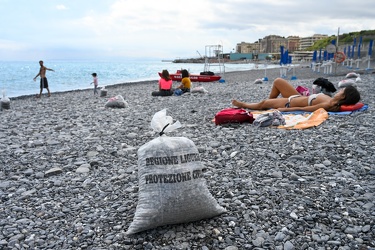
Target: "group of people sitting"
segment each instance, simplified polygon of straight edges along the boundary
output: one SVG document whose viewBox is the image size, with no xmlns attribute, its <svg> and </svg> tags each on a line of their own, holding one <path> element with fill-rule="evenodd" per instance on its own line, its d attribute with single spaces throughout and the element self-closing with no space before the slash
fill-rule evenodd
<svg viewBox="0 0 375 250">
<path fill-rule="evenodd" d="M 152 92 L 152 96 L 170 96 L 174 94 L 175 92 L 181 94 L 188 92 L 190 92 L 191 86 L 191 81 L 189 77 L 189 73 L 186 69 L 182 69 L 184 70 L 181 70 L 181 74 L 182 80 L 181 78 L 181 83 L 178 87 L 174 89 L 172 88 L 173 84 L 172 80 L 168 71 L 169 70 L 163 70 L 161 76 L 158 83 L 159 85 L 159 90 L 157 91 Z"/>
<path fill-rule="evenodd" d="M 359 102 L 360 98 L 360 94 L 356 87 L 352 86 L 349 86 L 342 88 L 332 97 L 323 93 L 320 93 L 307 96 L 302 95 L 289 83 L 285 79 L 277 78 L 274 81 L 268 98 L 256 103 L 247 103 L 236 100 L 232 100 L 232 105 L 239 108 L 244 108 L 254 110 L 278 109 L 280 111 L 301 111 L 312 112 L 322 108 L 328 111 L 335 112 L 340 111 L 341 105 L 353 105 Z M 159 91 L 152 92 L 152 96 L 169 96 L 173 95 L 175 91 L 179 89 L 183 93 L 190 92 L 191 84 L 188 71 L 186 69 L 181 70 L 182 78 L 181 83 L 174 91 L 172 88 L 172 82 L 168 70 L 163 70 L 161 78 L 159 81 Z"/>
</svg>

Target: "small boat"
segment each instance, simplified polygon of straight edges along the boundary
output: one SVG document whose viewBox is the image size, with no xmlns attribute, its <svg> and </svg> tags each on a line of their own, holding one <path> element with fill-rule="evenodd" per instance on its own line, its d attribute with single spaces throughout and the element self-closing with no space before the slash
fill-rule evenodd
<svg viewBox="0 0 375 250">
<path fill-rule="evenodd" d="M 189 77 L 192 83 L 193 82 L 208 82 L 219 81 L 221 78 L 221 76 L 216 75 L 212 72 L 208 71 L 209 72 L 202 72 L 199 74 L 190 74 Z M 181 81 L 182 79 L 181 72 L 180 70 L 176 70 L 178 71 L 174 74 L 170 74 L 171 79 L 174 81 Z M 161 77 L 161 72 L 158 72 L 159 76 Z"/>
</svg>

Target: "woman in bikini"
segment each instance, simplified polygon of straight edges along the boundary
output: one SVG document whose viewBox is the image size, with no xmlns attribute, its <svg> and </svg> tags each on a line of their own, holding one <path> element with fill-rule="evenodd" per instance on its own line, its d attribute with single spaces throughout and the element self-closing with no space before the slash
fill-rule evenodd
<svg viewBox="0 0 375 250">
<path fill-rule="evenodd" d="M 305 96 L 300 95 L 294 87 L 285 80 L 281 78 L 277 78 L 274 82 L 268 99 L 263 100 L 258 103 L 246 103 L 235 100 L 231 101 L 233 105 L 240 108 L 245 108 L 255 110 L 277 109 L 280 111 L 302 111 L 313 112 L 320 108 L 323 108 L 327 111 L 331 111 L 335 112 L 339 111 L 341 105 L 349 105 L 356 104 L 360 99 L 360 95 L 357 89 L 353 86 L 349 86 L 340 90 L 335 96 L 331 97 L 322 93 Z M 281 93 L 282 98 L 278 98 Z"/>
</svg>

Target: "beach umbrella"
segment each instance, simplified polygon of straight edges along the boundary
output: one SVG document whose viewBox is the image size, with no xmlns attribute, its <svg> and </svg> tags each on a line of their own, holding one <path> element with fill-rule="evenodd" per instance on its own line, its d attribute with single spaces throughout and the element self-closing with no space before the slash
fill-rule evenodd
<svg viewBox="0 0 375 250">
<path fill-rule="evenodd" d="M 353 46 L 356 46 L 356 36 L 353 40 Z"/>
<path fill-rule="evenodd" d="M 370 40 L 369 43 L 368 58 L 368 69 L 370 69 L 370 60 L 372 53 L 373 40 Z"/>
<path fill-rule="evenodd" d="M 319 58 L 319 62 L 321 62 L 322 53 L 322 49 L 320 47 L 319 55 L 318 60 Z"/>
<path fill-rule="evenodd" d="M 325 60 L 326 61 L 328 57 L 327 55 L 327 51 L 325 50 L 323 53 L 323 60 Z"/>
<path fill-rule="evenodd" d="M 370 40 L 369 42 L 369 46 L 368 55 L 371 56 L 372 54 L 373 40 Z"/>
<path fill-rule="evenodd" d="M 288 56 L 288 64 L 291 64 L 292 62 L 292 56 Z"/>
<path fill-rule="evenodd" d="M 284 50 L 284 46 L 280 46 L 280 65 L 284 64 L 283 63 Z"/>
<path fill-rule="evenodd" d="M 361 45 L 359 42 L 358 47 L 357 54 L 357 58 L 360 58 Z"/>
<path fill-rule="evenodd" d="M 360 54 L 362 43 L 362 37 L 361 35 L 358 45 L 357 57 L 360 58 Z"/>
<path fill-rule="evenodd" d="M 329 56 L 328 60 L 329 60 L 333 58 L 335 53 L 329 53 L 328 58 Z M 331 44 L 334 45 L 336 45 L 336 40 L 331 40 Z"/>
<path fill-rule="evenodd" d="M 346 47 L 344 47 L 344 50 L 343 52 L 346 56 Z"/>
<path fill-rule="evenodd" d="M 316 62 L 317 58 L 317 53 L 316 49 L 313 53 L 312 61 Z"/>
<path fill-rule="evenodd" d="M 352 46 L 352 51 L 351 58 L 354 58 L 354 53 L 355 45 Z"/>
<path fill-rule="evenodd" d="M 288 50 L 285 50 L 283 58 L 283 64 L 288 64 Z"/>
<path fill-rule="evenodd" d="M 348 46 L 348 58 L 351 58 L 351 46 Z"/>
</svg>

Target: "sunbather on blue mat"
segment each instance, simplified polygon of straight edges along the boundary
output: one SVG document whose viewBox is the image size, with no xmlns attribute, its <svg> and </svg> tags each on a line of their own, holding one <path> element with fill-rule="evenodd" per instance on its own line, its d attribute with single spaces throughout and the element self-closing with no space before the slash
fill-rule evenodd
<svg viewBox="0 0 375 250">
<path fill-rule="evenodd" d="M 313 112 L 320 108 L 323 108 L 327 111 L 336 112 L 340 111 L 341 105 L 353 105 L 359 102 L 360 98 L 360 94 L 356 88 L 352 86 L 349 86 L 341 89 L 337 94 L 332 97 L 324 94 L 319 94 L 308 96 L 301 96 L 294 87 L 285 80 L 281 78 L 277 78 L 274 82 L 268 99 L 263 100 L 258 103 L 246 103 L 235 100 L 231 101 L 233 105 L 240 108 L 245 108 L 255 110 L 277 109 L 282 112 L 295 111 L 300 111 Z M 281 93 L 282 98 L 278 98 Z"/>
</svg>

